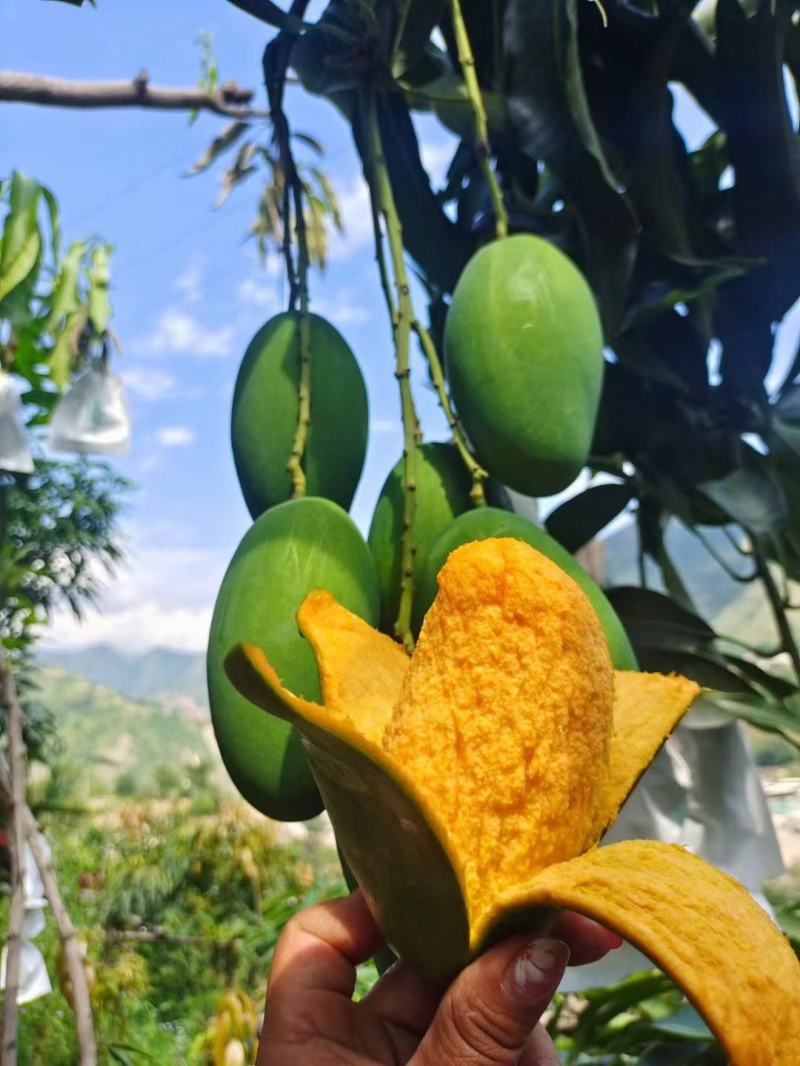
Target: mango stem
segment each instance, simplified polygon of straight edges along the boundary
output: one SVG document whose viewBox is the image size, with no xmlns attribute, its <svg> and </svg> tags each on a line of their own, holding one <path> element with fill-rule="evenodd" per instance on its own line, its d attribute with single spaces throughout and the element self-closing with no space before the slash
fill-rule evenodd
<svg viewBox="0 0 800 1066">
<path fill-rule="evenodd" d="M 309 258 L 304 203 L 304 187 L 297 168 L 292 150 L 289 123 L 283 108 L 283 95 L 289 59 L 295 37 L 290 34 L 279 34 L 267 47 L 264 54 L 264 70 L 274 134 L 283 174 L 283 252 L 289 284 L 289 310 L 299 311 L 299 354 L 298 415 L 290 453 L 286 468 L 292 479 L 292 500 L 306 495 L 307 484 L 303 463 L 311 421 L 311 350 L 308 282 Z M 297 246 L 296 261 L 293 255 L 293 238 Z"/>
<path fill-rule="evenodd" d="M 508 232 L 508 217 L 497 178 L 491 163 L 491 150 L 488 132 L 488 121 L 475 68 L 475 61 L 461 7 L 460 0 L 450 0 L 454 31 L 459 61 L 464 79 L 467 96 L 472 109 L 475 129 L 475 150 L 491 196 L 495 218 L 495 233 L 498 240 L 504 238 Z"/>
<path fill-rule="evenodd" d="M 394 628 L 395 634 L 410 653 L 414 645 L 411 623 L 414 589 L 414 563 L 416 551 L 414 528 L 416 512 L 416 449 L 420 431 L 410 383 L 410 339 L 414 321 L 409 282 L 405 263 L 402 230 L 384 154 L 375 93 L 368 92 L 365 101 L 365 119 L 368 149 L 367 153 L 368 165 L 367 170 L 376 247 L 376 253 L 384 295 L 390 316 L 395 350 L 395 374 L 399 387 L 404 438 L 403 459 L 403 511 L 401 545 L 401 573 L 399 606 Z M 384 230 L 389 247 L 395 293 L 393 295 L 388 267 L 384 257 Z"/>
<path fill-rule="evenodd" d="M 473 506 L 486 506 L 486 501 L 483 483 L 489 473 L 480 465 L 472 454 L 453 410 L 447 390 L 441 361 L 432 338 L 415 316 L 412 327 L 418 338 L 429 367 L 431 377 L 441 407 L 453 436 L 454 443 L 472 479 L 472 486 L 470 494 Z"/>
</svg>

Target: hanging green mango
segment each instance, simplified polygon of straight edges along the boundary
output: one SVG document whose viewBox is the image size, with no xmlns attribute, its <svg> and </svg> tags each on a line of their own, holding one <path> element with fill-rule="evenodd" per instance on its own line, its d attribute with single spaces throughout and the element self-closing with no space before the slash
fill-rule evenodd
<svg viewBox="0 0 800 1066">
<path fill-rule="evenodd" d="M 420 580 L 425 558 L 436 539 L 458 514 L 470 508 L 471 479 L 455 446 L 448 443 L 430 443 L 419 446 L 416 453 L 416 510 L 414 526 L 415 560 L 415 584 Z M 401 545 L 403 514 L 403 463 L 401 458 L 389 473 L 378 500 L 369 531 L 368 542 L 376 563 L 381 596 L 381 628 L 391 634 L 398 610 L 400 591 Z M 419 624 L 425 611 L 419 614 Z"/>
<path fill-rule="evenodd" d="M 308 497 L 283 503 L 263 514 L 245 535 L 231 561 L 220 588 L 212 620 L 207 657 L 207 675 L 212 722 L 220 752 L 233 783 L 246 800 L 265 815 L 278 820 L 303 820 L 317 815 L 323 806 L 297 734 L 285 720 L 265 714 L 240 695 L 227 679 L 223 667 L 225 657 L 240 641 L 252 641 L 267 649 L 281 675 L 308 698 L 317 699 L 321 688 L 312 650 L 300 636 L 293 616 L 310 591 L 324 588 L 356 614 L 375 625 L 378 618 L 378 594 L 374 563 L 366 545 L 352 520 L 338 505 L 320 498 Z"/>
<path fill-rule="evenodd" d="M 470 260 L 458 281 L 446 322 L 445 345 L 447 375 L 458 415 L 483 465 L 502 482 L 526 495 L 547 496 L 563 490 L 577 475 L 587 460 L 595 425 L 603 376 L 603 336 L 599 317 L 589 285 L 571 261 L 549 242 L 526 233 L 487 244 Z"/>
<path fill-rule="evenodd" d="M 235 386 L 232 409 L 231 441 L 238 478 L 248 508 L 254 519 L 268 508 L 291 498 L 293 486 L 287 467 L 296 430 L 299 410 L 300 342 L 299 314 L 287 311 L 272 318 L 256 333 L 245 352 Z M 363 469 L 368 431 L 368 404 L 365 383 L 352 351 L 333 325 L 313 313 L 310 317 L 311 376 L 311 421 L 303 459 L 308 495 L 328 498 L 348 509 Z"/>
</svg>

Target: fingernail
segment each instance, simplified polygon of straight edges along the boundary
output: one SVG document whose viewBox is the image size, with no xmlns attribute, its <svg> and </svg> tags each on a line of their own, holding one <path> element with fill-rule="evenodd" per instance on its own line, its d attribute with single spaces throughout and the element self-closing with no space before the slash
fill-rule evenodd
<svg viewBox="0 0 800 1066">
<path fill-rule="evenodd" d="M 561 974 L 568 961 L 570 953 L 567 945 L 560 940 L 540 938 L 532 941 L 526 945 L 513 961 L 509 968 L 515 992 L 525 994 L 532 988 L 540 988 L 542 985 L 552 983 L 554 977 Z"/>
</svg>

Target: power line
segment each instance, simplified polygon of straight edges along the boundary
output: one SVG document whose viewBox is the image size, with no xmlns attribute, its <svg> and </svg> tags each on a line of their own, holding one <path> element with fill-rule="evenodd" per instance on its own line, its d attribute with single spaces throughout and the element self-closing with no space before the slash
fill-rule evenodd
<svg viewBox="0 0 800 1066">
<path fill-rule="evenodd" d="M 112 206 L 120 201 L 169 169 L 176 166 L 195 154 L 198 148 L 194 147 L 189 151 L 184 150 L 179 156 L 173 157 L 142 176 L 135 179 L 106 200 L 95 205 L 75 219 L 70 219 L 68 224 L 72 227 L 81 225 L 88 219 Z"/>
</svg>

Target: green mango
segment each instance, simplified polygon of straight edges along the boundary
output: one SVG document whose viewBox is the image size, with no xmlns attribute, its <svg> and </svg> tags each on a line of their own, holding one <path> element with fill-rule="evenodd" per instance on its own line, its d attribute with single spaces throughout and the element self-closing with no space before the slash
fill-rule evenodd
<svg viewBox="0 0 800 1066">
<path fill-rule="evenodd" d="M 416 510 L 414 528 L 415 553 L 414 576 L 415 586 L 420 580 L 425 559 L 432 545 L 455 516 L 470 508 L 471 478 L 455 446 L 449 443 L 430 443 L 419 446 L 416 453 Z M 381 599 L 381 629 L 392 635 L 399 605 L 401 568 L 401 544 L 404 500 L 402 483 L 403 463 L 402 458 L 392 469 L 385 481 L 374 512 L 368 535 L 368 543 L 376 563 Z M 418 619 L 420 624 L 423 616 L 420 612 Z"/>
<path fill-rule="evenodd" d="M 424 614 L 430 607 L 437 591 L 437 576 L 451 551 L 464 543 L 496 537 L 514 537 L 522 540 L 552 560 L 578 584 L 593 606 L 605 632 L 613 665 L 618 670 L 638 670 L 638 663 L 622 623 L 604 593 L 568 551 L 542 529 L 522 516 L 490 507 L 473 509 L 461 515 L 452 522 L 436 541 L 424 560 L 423 573 L 418 590 L 418 607 Z"/>
<path fill-rule="evenodd" d="M 560 491 L 573 481 L 588 459 L 600 398 L 604 366 L 602 326 L 590 287 L 573 262 L 549 242 L 528 234 L 520 234 L 486 245 L 473 256 L 458 281 L 447 317 L 445 331 L 446 371 L 457 412 L 482 464 L 503 483 L 525 495 L 546 496 Z"/>
<path fill-rule="evenodd" d="M 322 803 L 299 738 L 291 726 L 249 703 L 229 682 L 223 667 L 225 657 L 239 642 L 250 642 L 267 650 L 282 678 L 304 697 L 317 701 L 321 693 L 313 651 L 297 630 L 294 614 L 307 594 L 318 587 L 328 590 L 336 600 L 375 626 L 379 612 L 378 586 L 374 563 L 365 542 L 351 519 L 338 505 L 320 498 L 306 497 L 278 505 L 259 517 L 242 539 L 222 581 L 212 619 L 207 656 L 207 677 L 212 722 L 219 750 L 234 785 L 251 805 L 273 819 L 288 821 L 309 819 L 321 811 Z"/>
<path fill-rule="evenodd" d="M 253 337 L 242 360 L 234 390 L 231 425 L 231 440 L 236 470 L 247 506 L 254 519 L 268 508 L 289 499 L 293 492 L 292 479 L 287 469 L 297 425 L 299 408 L 298 389 L 300 366 L 298 313 L 284 312 L 270 319 Z M 303 461 L 308 496 L 323 496 L 349 509 L 363 468 L 368 434 L 368 403 L 365 383 L 352 351 L 333 325 L 313 313 L 310 317 L 311 378 L 311 420 Z"/>
</svg>

